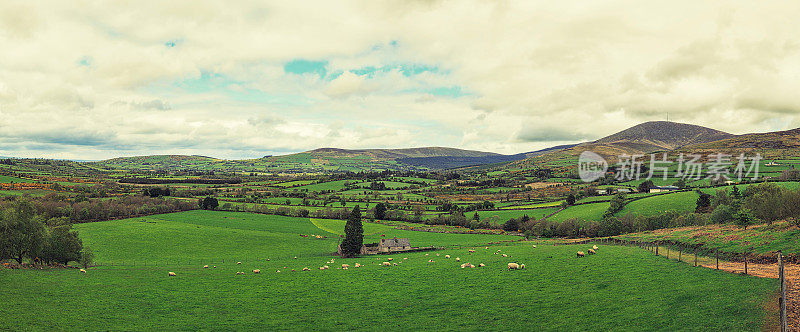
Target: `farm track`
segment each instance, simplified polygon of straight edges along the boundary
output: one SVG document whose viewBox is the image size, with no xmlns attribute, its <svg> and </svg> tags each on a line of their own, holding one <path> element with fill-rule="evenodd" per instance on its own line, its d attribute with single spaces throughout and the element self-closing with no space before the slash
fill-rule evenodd
<svg viewBox="0 0 800 332">
<path fill-rule="evenodd" d="M 787 310 L 788 326 L 790 331 L 800 331 L 800 265 L 785 264 L 784 269 L 787 286 Z M 748 275 L 766 278 L 778 279 L 778 264 L 760 264 L 748 263 Z M 744 273 L 744 263 L 736 262 L 727 262 L 719 261 L 719 269 L 733 273 Z M 716 269 L 716 264 L 699 264 L 705 268 Z"/>
</svg>

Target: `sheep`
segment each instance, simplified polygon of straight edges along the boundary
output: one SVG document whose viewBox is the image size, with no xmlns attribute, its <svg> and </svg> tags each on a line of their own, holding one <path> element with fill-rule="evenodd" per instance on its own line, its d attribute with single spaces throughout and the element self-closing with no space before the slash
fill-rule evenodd
<svg viewBox="0 0 800 332">
<path fill-rule="evenodd" d="M 304 271 L 309 271 L 311 270 L 307 267 L 305 267 L 301 270 Z"/>
<path fill-rule="evenodd" d="M 525 269 L 525 264 L 521 264 L 520 267 L 520 269 Z"/>
<path fill-rule="evenodd" d="M 208 267 L 209 269 L 209 265 L 204 265 L 203 268 L 207 269 Z"/>
<path fill-rule="evenodd" d="M 533 248 L 537 248 L 537 246 L 535 245 L 533 245 Z"/>
<path fill-rule="evenodd" d="M 457 261 L 460 261 L 460 258 L 458 257 L 457 256 L 455 260 Z"/>
<path fill-rule="evenodd" d="M 358 263 L 357 262 L 354 266 L 357 268 L 364 266 L 362 265 Z"/>
<path fill-rule="evenodd" d="M 465 264 L 461 264 L 461 268 L 463 269 L 464 268 L 474 268 L 475 266 L 470 263 L 463 263 Z"/>
<path fill-rule="evenodd" d="M 393 266 L 397 266 L 398 264 L 397 263 L 393 263 Z"/>
<path fill-rule="evenodd" d="M 469 253 L 473 253 L 476 251 L 472 249 L 469 249 L 468 251 Z"/>
<path fill-rule="evenodd" d="M 450 258 L 450 255 L 445 255 L 445 258 L 448 259 Z"/>
<path fill-rule="evenodd" d="M 436 256 L 440 256 L 439 252 L 438 254 L 437 252 Z"/>
<path fill-rule="evenodd" d="M 577 253 L 577 257 L 584 257 L 585 255 L 586 254 L 582 251 L 578 251 Z"/>
<path fill-rule="evenodd" d="M 327 265 L 322 266 L 326 269 L 329 269 L 329 266 Z"/>
<path fill-rule="evenodd" d="M 481 263 L 477 266 L 481 267 L 485 267 L 486 265 L 483 263 Z"/>
<path fill-rule="evenodd" d="M 388 262 L 383 262 L 382 265 L 385 266 L 391 266 L 391 263 L 387 261 Z"/>
<path fill-rule="evenodd" d="M 348 268 L 351 266 L 348 264 L 342 264 L 341 267 L 344 268 Z M 356 265 L 358 265 L 357 263 Z"/>
<path fill-rule="evenodd" d="M 294 256 L 293 259 L 297 259 L 297 256 Z"/>
<path fill-rule="evenodd" d="M 392 261 L 394 259 L 390 257 L 391 258 L 386 259 L 389 261 Z"/>
<path fill-rule="evenodd" d="M 85 269 L 80 269 L 79 271 L 82 273 L 86 274 L 87 273 Z"/>
<path fill-rule="evenodd" d="M 434 263 L 434 261 L 432 260 L 427 261 L 430 263 Z"/>
<path fill-rule="evenodd" d="M 511 270 L 516 270 L 520 268 L 520 265 L 516 263 L 508 263 L 508 269 Z"/>
<path fill-rule="evenodd" d="M 319 270 L 325 270 L 324 265 L 323 267 L 319 267 Z"/>
<path fill-rule="evenodd" d="M 405 257 L 404 256 L 403 260 L 407 260 L 409 258 Z"/>
<path fill-rule="evenodd" d="M 258 274 L 260 274 L 261 270 L 260 272 L 260 269 L 257 269 L 253 270 L 253 273 Z"/>
<path fill-rule="evenodd" d="M 238 263 L 237 261 L 237 265 L 239 265 L 243 264 L 239 261 Z"/>
<path fill-rule="evenodd" d="M 508 255 L 506 254 L 502 254 L 502 257 L 508 257 Z"/>
<path fill-rule="evenodd" d="M 589 249 L 587 250 L 589 255 L 592 255 L 596 253 L 594 249 Z"/>
<path fill-rule="evenodd" d="M 490 249 L 488 248 L 490 247 L 485 247 L 486 250 Z"/>
<path fill-rule="evenodd" d="M 213 266 L 213 268 L 216 268 L 216 266 Z"/>
<path fill-rule="evenodd" d="M 344 270 L 345 270 L 349 269 L 346 267 L 341 268 Z"/>
<path fill-rule="evenodd" d="M 429 256 L 428 252 L 427 254 L 426 252 L 425 256 Z"/>
<path fill-rule="evenodd" d="M 168 276 L 173 277 L 171 276 L 176 276 L 176 273 L 172 272 L 168 272 Z"/>
<path fill-rule="evenodd" d="M 596 246 L 598 245 L 593 245 L 592 249 L 596 251 L 596 250 L 600 249 Z"/>
<path fill-rule="evenodd" d="M 276 273 L 280 273 L 281 271 L 280 270 L 276 270 Z"/>
</svg>

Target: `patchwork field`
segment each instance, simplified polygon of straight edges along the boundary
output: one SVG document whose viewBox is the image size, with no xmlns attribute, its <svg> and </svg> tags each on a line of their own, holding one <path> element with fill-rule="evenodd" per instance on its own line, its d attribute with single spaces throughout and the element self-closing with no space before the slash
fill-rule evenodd
<svg viewBox="0 0 800 332">
<path fill-rule="evenodd" d="M 386 330 L 729 330 L 759 330 L 766 324 L 764 304 L 776 292 L 776 281 L 698 268 L 657 257 L 637 248 L 602 246 L 597 255 L 576 259 L 574 252 L 587 246 L 532 246 L 532 242 L 516 242 L 486 247 L 483 243 L 519 239 L 512 236 L 427 233 L 395 230 L 388 226 L 365 223 L 366 242 L 375 240 L 382 234 L 410 238 L 413 245 L 448 246 L 444 250 L 330 261 L 344 222 L 226 212 L 193 211 L 180 213 L 77 225 L 81 236 L 102 265 L 82 274 L 75 270 L 3 270 L 0 274 L 5 303 L 0 308 L 1 325 L 6 329 L 129 330 L 223 329 L 294 330 L 363 330 L 380 326 Z M 506 269 L 507 262 L 525 263 L 526 269 L 512 272 Z M 486 267 L 460 269 L 462 262 L 485 263 Z M 341 263 L 366 265 L 360 268 L 338 269 Z M 386 267 L 378 265 L 390 258 L 399 265 Z M 300 234 L 319 234 L 327 238 L 300 237 Z M 168 270 L 176 273 L 177 277 L 167 277 Z M 204 270 L 204 263 L 217 267 Z M 317 269 L 329 264 L 330 270 Z"/>
</svg>

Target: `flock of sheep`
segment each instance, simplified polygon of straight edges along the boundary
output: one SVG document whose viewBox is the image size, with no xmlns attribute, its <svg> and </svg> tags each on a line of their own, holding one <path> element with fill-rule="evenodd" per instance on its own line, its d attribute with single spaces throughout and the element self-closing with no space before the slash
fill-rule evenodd
<svg viewBox="0 0 800 332">
<path fill-rule="evenodd" d="M 525 264 L 521 264 L 516 262 L 509 262 L 506 267 L 510 270 L 519 270 L 525 268 Z M 388 257 L 385 261 L 378 263 L 379 266 L 397 266 L 398 264 L 392 257 Z M 461 269 L 467 268 L 484 267 L 487 265 L 482 262 L 476 266 L 471 263 L 467 262 L 459 265 Z M 326 270 L 331 268 L 328 264 L 334 264 L 336 259 L 331 259 L 330 261 L 326 261 L 324 265 L 319 267 L 319 270 Z M 587 250 L 589 256 L 597 253 L 598 248 L 595 244 L 593 247 Z M 492 254 L 496 255 L 500 255 L 505 258 L 509 258 L 512 256 L 501 252 L 503 251 L 499 249 Z M 346 270 L 351 268 L 351 264 L 342 264 L 338 269 Z M 577 257 L 585 257 L 587 254 L 582 251 L 577 251 Z M 364 267 L 365 266 L 359 263 L 355 263 L 352 267 L 356 268 Z M 467 253 L 470 255 L 476 252 L 474 249 L 469 249 Z M 258 274 L 262 271 L 259 269 L 255 269 L 251 272 Z M 450 254 L 445 254 L 444 259 L 451 259 Z M 305 266 L 301 271 L 310 271 L 311 269 Z M 176 276 L 176 273 L 172 272 L 168 272 L 168 276 Z M 461 257 L 456 257 L 453 259 L 457 262 L 461 261 Z M 235 274 L 244 276 L 245 272 L 240 271 Z M 434 259 L 429 259 L 427 263 L 435 263 Z M 403 261 L 408 260 L 408 257 L 404 257 L 400 263 Z M 275 273 L 280 273 L 281 269 L 277 269 Z M 204 265 L 203 268 L 209 268 L 209 265 Z M 284 266 L 283 269 L 288 271 L 288 267 Z M 86 273 L 85 270 L 81 269 L 81 273 Z M 241 261 L 235 264 L 242 265 Z M 429 256 L 430 254 L 426 252 L 425 256 Z M 292 268 L 290 271 L 294 272 L 296 270 Z M 434 255 L 440 256 L 440 252 Z M 531 247 L 536 248 L 536 244 Z M 376 260 L 381 260 L 381 258 L 376 258 Z M 484 248 L 488 250 L 489 246 Z"/>
<path fill-rule="evenodd" d="M 593 247 L 587 250 L 588 254 L 591 255 L 596 254 L 597 250 L 600 249 L 596 246 L 598 245 L 593 245 Z M 581 257 L 585 257 L 586 255 L 587 254 L 582 251 L 578 251 L 577 253 L 577 257 L 579 258 Z"/>
</svg>

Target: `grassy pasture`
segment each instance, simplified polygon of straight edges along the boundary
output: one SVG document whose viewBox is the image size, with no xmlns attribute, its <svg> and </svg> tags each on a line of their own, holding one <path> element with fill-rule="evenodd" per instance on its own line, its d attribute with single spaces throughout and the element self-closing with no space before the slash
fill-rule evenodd
<svg viewBox="0 0 800 332">
<path fill-rule="evenodd" d="M 551 221 L 561 222 L 573 218 L 578 220 L 593 221 L 597 221 L 602 220 L 603 213 L 610 207 L 610 203 L 606 202 L 600 202 L 596 203 L 584 204 L 571 206 L 547 219 Z"/>
<path fill-rule="evenodd" d="M 333 257 L 325 255 L 336 239 L 312 239 L 296 237 L 296 232 L 326 234 L 313 220 L 233 213 L 194 211 L 157 216 L 149 224 L 140 218 L 80 225 L 81 236 L 92 246 L 100 260 L 156 255 L 175 259 L 156 266 L 105 266 L 91 269 L 85 275 L 73 270 L 2 270 L 0 276 L 6 305 L 0 306 L 0 321 L 7 329 L 128 330 L 223 329 L 294 330 L 527 330 L 759 330 L 766 319 L 763 304 L 777 289 L 776 281 L 693 267 L 664 259 L 637 248 L 601 246 L 600 254 L 577 260 L 573 253 L 587 246 L 540 246 L 534 250 L 529 241 L 494 246 L 469 254 L 466 248 L 351 259 L 336 259 L 330 270 L 317 270 Z M 411 242 L 476 243 L 501 236 L 407 232 L 420 234 Z M 214 263 L 218 268 L 202 269 L 202 262 L 180 261 L 179 257 L 228 256 L 235 254 L 245 257 L 273 256 L 271 261 L 241 259 L 243 264 Z M 455 257 L 474 264 L 485 263 L 485 268 L 461 269 Z M 508 271 L 505 265 L 512 261 L 527 264 L 526 270 Z M 344 270 L 335 268 L 341 264 L 358 262 L 366 266 Z M 325 221 L 324 228 L 340 229 L 344 222 Z M 367 232 L 376 236 L 383 225 L 367 225 Z M 378 266 L 390 256 L 398 266 Z M 499 249 L 511 258 L 493 254 Z M 175 271 L 178 277 L 167 277 L 167 271 Z M 257 275 L 249 272 L 257 268 L 263 271 Z M 313 269 L 307 272 L 299 272 L 305 266 Z"/>
<path fill-rule="evenodd" d="M 10 176 L 0 175 L 0 183 L 32 183 L 37 181 L 26 179 L 15 177 Z"/>
</svg>

